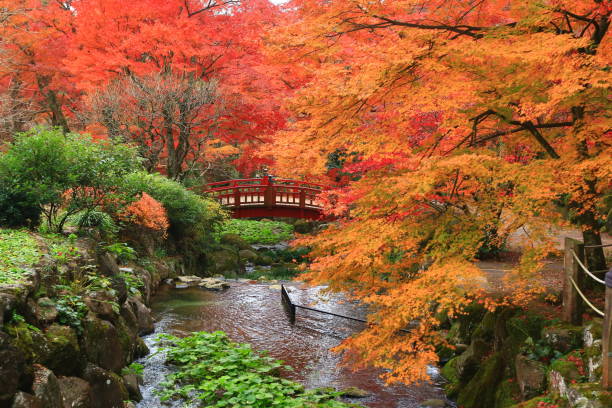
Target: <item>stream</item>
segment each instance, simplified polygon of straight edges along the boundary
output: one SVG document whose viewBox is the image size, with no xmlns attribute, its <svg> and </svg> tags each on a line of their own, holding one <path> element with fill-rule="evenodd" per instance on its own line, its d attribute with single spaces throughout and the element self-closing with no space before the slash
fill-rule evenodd
<svg viewBox="0 0 612 408">
<path fill-rule="evenodd" d="M 257 350 L 268 350 L 271 356 L 280 359 L 295 369 L 285 376 L 304 384 L 307 388 L 330 387 L 340 388 L 357 387 L 372 393 L 366 398 L 347 400 L 372 408 L 406 408 L 419 407 L 419 403 L 428 399 L 445 399 L 443 391 L 437 383 L 441 380 L 435 368 L 430 369 L 435 384 L 416 386 L 386 386 L 379 377 L 380 371 L 375 369 L 366 369 L 354 372 L 350 369 L 341 365 L 341 356 L 329 350 L 348 336 L 363 328 L 362 323 L 304 310 L 298 310 L 295 326 L 290 324 L 284 312 L 280 299 L 280 291 L 267 284 L 229 281 L 232 287 L 220 293 L 194 288 L 178 289 L 165 285 L 159 290 L 152 303 L 153 314 L 156 322 L 156 333 L 146 337 L 145 341 L 151 349 L 151 355 L 139 361 L 144 367 L 143 401 L 138 404 L 137 408 L 181 407 L 180 402 L 162 404 L 153 391 L 169 372 L 170 368 L 164 364 L 164 356 L 156 351 L 155 334 L 166 333 L 181 336 L 194 331 L 225 331 L 233 341 L 250 343 Z M 351 303 L 342 301 L 339 295 L 321 294 L 319 288 L 303 287 L 298 283 L 288 283 L 288 290 L 293 302 L 345 315 L 359 317 L 363 316 L 363 310 Z"/>
</svg>

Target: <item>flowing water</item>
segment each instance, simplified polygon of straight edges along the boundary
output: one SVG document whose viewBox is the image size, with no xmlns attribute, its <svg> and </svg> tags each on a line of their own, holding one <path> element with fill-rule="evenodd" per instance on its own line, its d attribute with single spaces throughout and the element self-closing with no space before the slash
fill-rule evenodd
<svg viewBox="0 0 612 408">
<path fill-rule="evenodd" d="M 334 387 L 340 389 L 354 386 L 371 392 L 371 397 L 351 401 L 372 408 L 399 408 L 418 407 L 420 402 L 427 399 L 444 399 L 443 390 L 436 384 L 417 386 L 386 386 L 379 378 L 380 370 L 366 369 L 355 372 L 341 365 L 341 356 L 329 350 L 351 334 L 363 328 L 361 323 L 313 312 L 298 309 L 296 323 L 292 327 L 285 314 L 280 299 L 280 291 L 265 284 L 231 281 L 231 288 L 223 292 L 212 292 L 197 288 L 175 289 L 166 286 L 160 289 L 153 302 L 153 311 L 156 322 L 156 333 L 168 333 L 181 336 L 194 331 L 210 331 L 223 330 L 233 341 L 250 343 L 256 350 L 268 350 L 271 356 L 282 360 L 295 369 L 286 375 L 310 388 L 323 387 Z M 355 305 L 341 300 L 337 295 L 322 295 L 319 288 L 303 288 L 298 284 L 289 284 L 288 292 L 294 303 L 355 317 L 363 317 L 363 311 Z M 163 364 L 164 356 L 156 353 L 155 334 L 144 339 L 154 353 L 140 362 L 145 365 L 144 374 L 143 401 L 138 404 L 139 408 L 163 407 L 153 392 L 170 369 Z M 433 379 L 438 379 L 437 370 L 431 368 Z"/>
</svg>

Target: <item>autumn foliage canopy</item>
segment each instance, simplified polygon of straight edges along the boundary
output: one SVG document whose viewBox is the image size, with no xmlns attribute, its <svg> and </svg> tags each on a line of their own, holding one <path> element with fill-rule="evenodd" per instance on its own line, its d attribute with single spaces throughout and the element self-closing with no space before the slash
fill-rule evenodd
<svg viewBox="0 0 612 408">
<path fill-rule="evenodd" d="M 427 366 L 437 362 L 436 348 L 448 345 L 440 329 L 440 312 L 453 317 L 477 297 L 491 309 L 501 304 L 524 304 L 543 290 L 538 276 L 547 256 L 556 251 L 551 228 L 580 228 L 586 245 L 597 245 L 610 212 L 612 164 L 610 108 L 610 64 L 612 48 L 609 32 L 611 1 L 601 0 L 293 0 L 278 7 L 265 0 L 63 0 L 0 0 L 0 128 L 4 138 L 42 120 L 60 128 L 91 132 L 96 138 L 135 143 L 148 171 L 159 171 L 184 183 L 226 176 L 228 167 L 247 176 L 267 165 L 285 177 L 324 180 L 335 187 L 320 198 L 334 221 L 320 233 L 301 241 L 313 249 L 307 278 L 353 296 L 371 306 L 370 326 L 340 346 L 360 363 L 384 367 L 388 381 L 416 382 L 428 379 Z M 519 229 L 522 233 L 522 258 L 494 296 L 475 260 L 487 253 L 495 253 Z M 154 200 L 145 194 L 129 208 L 132 219 L 151 229 L 166 231 L 167 219 Z M 588 251 L 589 266 L 596 270 L 606 266 L 601 251 Z"/>
</svg>

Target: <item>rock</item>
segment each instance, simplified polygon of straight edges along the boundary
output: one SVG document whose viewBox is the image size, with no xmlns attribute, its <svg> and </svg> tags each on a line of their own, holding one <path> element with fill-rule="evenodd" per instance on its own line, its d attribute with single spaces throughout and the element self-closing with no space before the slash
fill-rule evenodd
<svg viewBox="0 0 612 408">
<path fill-rule="evenodd" d="M 570 385 L 567 391 L 567 398 L 568 406 L 579 408 L 605 408 L 612 407 L 612 393 L 603 389 L 599 383 L 578 383 Z"/>
<path fill-rule="evenodd" d="M 63 408 L 63 404 L 58 380 L 52 371 L 41 365 L 35 364 L 34 367 L 34 381 L 32 387 L 33 392 L 35 396 L 40 402 L 41 408 Z"/>
<path fill-rule="evenodd" d="M 205 289 L 218 291 L 229 288 L 230 284 L 224 280 L 212 278 L 205 278 L 200 282 L 199 287 Z"/>
<path fill-rule="evenodd" d="M 301 234 L 311 233 L 314 229 L 314 223 L 308 221 L 303 219 L 298 219 L 294 224 L 294 231 Z"/>
<path fill-rule="evenodd" d="M 47 297 L 41 297 L 37 302 L 35 308 L 35 319 L 41 324 L 46 326 L 46 325 L 50 324 L 56 320 L 58 316 L 58 311 L 56 305 L 54 301 Z"/>
<path fill-rule="evenodd" d="M 175 285 L 175 289 L 184 289 L 189 288 L 189 285 L 188 284 L 178 283 Z"/>
<path fill-rule="evenodd" d="M 580 380 L 581 375 L 575 363 L 566 359 L 568 358 L 560 358 L 553 361 L 549 367 L 548 378 L 548 389 L 551 394 L 564 398 L 568 398 L 567 392 L 569 384 Z"/>
<path fill-rule="evenodd" d="M 247 242 L 237 234 L 223 234 L 220 238 L 220 242 L 223 244 L 232 246 L 237 248 L 241 250 L 250 250 L 251 246 Z"/>
<path fill-rule="evenodd" d="M 365 398 L 370 397 L 371 393 L 365 390 L 355 387 L 350 387 L 340 391 L 341 396 L 349 398 Z"/>
<path fill-rule="evenodd" d="M 76 375 L 80 373 L 84 367 L 85 362 L 81 355 L 76 331 L 71 327 L 54 324 L 45 331 L 45 336 L 48 341 L 48 352 L 44 362 L 45 365 L 59 375 Z"/>
<path fill-rule="evenodd" d="M 115 320 L 118 315 L 118 310 L 114 307 L 118 307 L 115 297 L 110 292 L 104 291 L 92 292 L 89 296 L 83 298 L 84 302 L 93 313 L 106 320 Z"/>
<path fill-rule="evenodd" d="M 477 370 L 484 355 L 489 351 L 490 345 L 482 340 L 480 339 L 475 339 L 466 350 L 465 352 L 458 356 L 456 363 L 456 369 L 457 375 L 460 381 L 467 381 L 472 377 Z"/>
<path fill-rule="evenodd" d="M 446 402 L 444 400 L 438 399 L 429 399 L 420 403 L 420 408 L 443 408 L 447 406 Z"/>
<path fill-rule="evenodd" d="M 258 259 L 259 255 L 253 251 L 248 249 L 244 249 L 239 251 L 239 256 L 241 260 L 243 260 L 254 263 Z"/>
<path fill-rule="evenodd" d="M 490 408 L 494 406 L 496 397 L 496 389 L 503 377 L 504 373 L 504 362 L 502 354 L 498 352 L 493 354 L 488 358 L 482 364 L 468 383 L 460 389 L 457 400 L 457 405 L 460 406 L 474 408 Z"/>
<path fill-rule="evenodd" d="M 26 360 L 22 351 L 11 344 L 10 340 L 10 336 L 0 330 L 0 407 L 3 402 L 8 403 L 18 389 L 22 375 L 25 369 Z"/>
<path fill-rule="evenodd" d="M 134 349 L 134 357 L 135 359 L 143 357 L 149 354 L 150 352 L 149 348 L 141 337 L 137 337 L 136 339 L 136 343 Z"/>
<path fill-rule="evenodd" d="M 10 293 L 0 292 L 0 327 L 5 323 L 3 322 L 10 320 L 11 311 L 15 308 L 18 302 L 17 297 Z"/>
<path fill-rule="evenodd" d="M 113 324 L 105 320 L 100 319 L 90 313 L 83 323 L 83 341 L 86 355 L 88 361 L 108 370 L 119 372 L 124 365 L 124 351 L 119 338 L 119 333 Z"/>
<path fill-rule="evenodd" d="M 524 355 L 518 354 L 515 359 L 515 368 L 517 380 L 519 386 L 524 400 L 529 399 L 538 395 L 543 391 L 545 385 L 546 375 L 546 367 L 538 361 L 531 360 Z"/>
<path fill-rule="evenodd" d="M 90 383 L 80 378 L 74 377 L 60 377 L 58 380 L 64 408 L 91 408 L 91 397 L 92 399 Z"/>
<path fill-rule="evenodd" d="M 22 392 L 18 392 L 15 396 L 13 403 L 10 408 L 41 408 L 41 402 L 33 395 Z"/>
<path fill-rule="evenodd" d="M 121 305 L 127 300 L 128 294 L 128 288 L 124 278 L 117 276 L 113 276 L 111 279 L 111 288 L 115 291 L 116 303 Z"/>
<path fill-rule="evenodd" d="M 213 252 L 209 255 L 210 265 L 210 269 L 213 273 L 217 273 L 236 272 L 240 271 L 240 265 L 238 259 L 238 254 L 234 251 L 226 249 Z"/>
<path fill-rule="evenodd" d="M 127 374 L 123 375 L 123 379 L 124 383 L 129 395 L 131 401 L 132 400 L 138 402 L 142 400 L 142 396 L 139 385 L 139 377 L 135 374 Z"/>
<path fill-rule="evenodd" d="M 195 285 L 199 283 L 199 282 L 203 279 L 197 276 L 191 275 L 189 276 L 179 276 L 177 279 L 179 282 L 191 285 Z"/>
<path fill-rule="evenodd" d="M 148 334 L 153 333 L 154 329 L 154 323 L 151 314 L 151 310 L 136 298 L 130 298 L 128 302 L 135 316 L 137 324 L 138 331 L 138 335 L 142 336 Z"/>
<path fill-rule="evenodd" d="M 84 372 L 83 378 L 91 385 L 91 408 L 123 408 L 123 401 L 128 400 L 129 395 L 121 377 L 113 373 L 92 364 L 88 364 Z"/>
<path fill-rule="evenodd" d="M 270 284 L 269 289 L 276 290 L 280 290 L 282 289 L 281 285 L 277 284 L 273 285 L 271 285 Z"/>
<path fill-rule="evenodd" d="M 106 276 L 117 276 L 120 272 L 116 259 L 113 255 L 107 252 L 98 255 L 97 262 L 99 266 L 99 269 L 102 274 Z"/>
<path fill-rule="evenodd" d="M 559 351 L 562 353 L 566 353 L 574 349 L 581 347 L 582 343 L 582 328 L 577 326 L 573 326 L 566 324 L 558 324 L 560 325 L 551 326 L 543 328 L 542 331 L 541 336 L 544 341 L 554 349 Z"/>
</svg>

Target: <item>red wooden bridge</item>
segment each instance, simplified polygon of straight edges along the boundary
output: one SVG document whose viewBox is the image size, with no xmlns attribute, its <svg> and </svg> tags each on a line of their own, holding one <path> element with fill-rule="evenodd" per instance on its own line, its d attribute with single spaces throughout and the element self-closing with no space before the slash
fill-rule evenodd
<svg viewBox="0 0 612 408">
<path fill-rule="evenodd" d="M 320 219 L 322 207 L 316 202 L 316 196 L 327 187 L 323 185 L 290 179 L 276 179 L 269 175 L 262 178 L 239 179 L 210 183 L 206 192 L 232 211 L 234 218 L 265 217 L 283 217 L 313 219 Z"/>
</svg>

